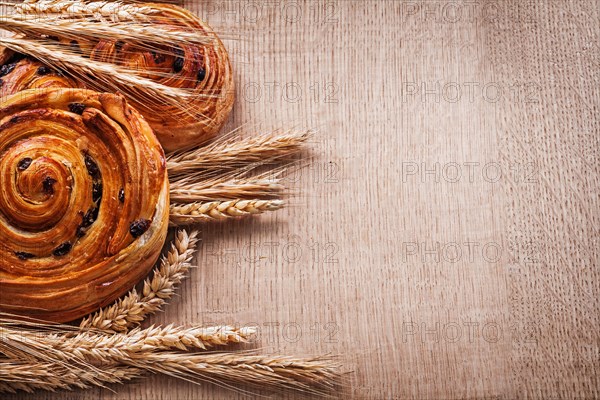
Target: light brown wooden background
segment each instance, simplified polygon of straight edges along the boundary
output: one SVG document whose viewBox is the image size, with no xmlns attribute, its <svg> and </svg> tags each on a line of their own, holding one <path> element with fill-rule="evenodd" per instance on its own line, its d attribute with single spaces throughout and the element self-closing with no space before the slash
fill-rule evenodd
<svg viewBox="0 0 600 400">
<path fill-rule="evenodd" d="M 152 322 L 257 324 L 261 351 L 299 355 L 338 354 L 348 372 L 345 396 L 362 399 L 592 398 L 600 396 L 600 286 L 599 282 L 600 240 L 600 90 L 600 4 L 595 0 L 501 1 L 286 2 L 218 1 L 185 2 L 185 6 L 207 19 L 227 40 L 233 58 L 239 95 L 228 128 L 246 124 L 246 131 L 294 127 L 317 127 L 312 166 L 294 175 L 291 206 L 279 213 L 249 221 L 204 226 L 197 268 L 183 285 L 180 296 Z M 154 377 L 108 390 L 38 395 L 40 399 L 106 398 L 111 399 L 166 399 L 237 398 L 243 395 L 209 385 L 198 386 L 166 378 Z"/>
</svg>

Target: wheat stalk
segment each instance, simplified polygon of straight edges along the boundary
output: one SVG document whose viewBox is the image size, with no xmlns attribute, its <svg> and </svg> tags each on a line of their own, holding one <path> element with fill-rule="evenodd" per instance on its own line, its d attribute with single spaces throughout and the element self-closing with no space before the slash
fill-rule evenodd
<svg viewBox="0 0 600 400">
<path fill-rule="evenodd" d="M 167 300 L 173 296 L 175 288 L 181 281 L 190 267 L 190 262 L 193 256 L 197 239 L 197 230 L 190 233 L 180 229 L 176 234 L 175 238 L 167 255 L 162 257 L 159 267 L 155 268 L 152 278 L 147 278 L 144 282 L 141 294 L 134 288 L 123 298 L 112 305 L 102 309 L 82 320 L 80 324 L 80 328 L 94 328 L 109 331 L 122 332 L 140 323 L 148 315 L 160 310 Z"/>
<path fill-rule="evenodd" d="M 1 28 L 6 30 L 35 36 L 40 35 L 58 36 L 77 40 L 83 37 L 89 37 L 94 39 L 103 38 L 118 40 L 125 40 L 144 45 L 151 44 L 151 49 L 157 49 L 156 45 L 163 45 L 172 47 L 174 43 L 189 45 L 204 45 L 215 39 L 199 31 L 192 32 L 179 30 L 163 29 L 159 25 L 130 22 L 97 22 L 86 20 L 66 20 L 45 18 L 37 16 L 29 17 L 14 15 L 2 15 L 0 19 L 2 23 Z"/>
<path fill-rule="evenodd" d="M 31 40 L 15 37 L 0 37 L 0 44 L 16 52 L 27 54 L 69 74 L 90 86 L 103 91 L 124 93 L 135 99 L 147 99 L 156 103 L 160 106 L 173 106 L 187 112 L 193 112 L 186 108 L 187 102 L 194 96 L 210 96 L 195 93 L 189 90 L 170 87 L 140 76 L 134 71 L 109 63 L 94 61 L 84 57 L 64 51 L 62 46 L 36 40 Z"/>
<path fill-rule="evenodd" d="M 273 133 L 251 138 L 241 139 L 232 135 L 227 135 L 223 138 L 209 145 L 185 152 L 172 155 L 167 160 L 168 173 L 171 178 L 203 170 L 218 169 L 222 171 L 235 169 L 245 164 L 254 163 L 262 165 L 275 161 L 280 161 L 301 151 L 303 146 L 311 136 L 311 131 L 293 131 L 280 134 Z"/>
<path fill-rule="evenodd" d="M 189 203 L 205 201 L 223 201 L 239 199 L 249 199 L 272 198 L 281 195 L 284 189 L 279 178 L 236 179 L 224 180 L 219 178 L 200 181 L 195 177 L 192 176 L 188 178 L 176 181 L 170 182 L 170 198 L 173 203 Z"/>
<path fill-rule="evenodd" d="M 174 226 L 181 226 L 206 221 L 210 221 L 221 220 L 260 214 L 265 212 L 278 210 L 283 207 L 284 203 L 282 200 L 238 200 L 227 201 L 199 202 L 187 204 L 171 204 L 170 209 L 170 224 Z"/>
</svg>

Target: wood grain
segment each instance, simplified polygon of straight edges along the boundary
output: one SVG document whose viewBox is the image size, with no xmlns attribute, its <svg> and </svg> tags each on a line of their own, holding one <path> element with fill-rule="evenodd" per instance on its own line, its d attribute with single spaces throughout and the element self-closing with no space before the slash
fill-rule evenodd
<svg viewBox="0 0 600 400">
<path fill-rule="evenodd" d="M 185 6 L 207 19 L 227 40 L 234 62 L 238 96 L 228 128 L 244 125 L 247 132 L 295 126 L 318 128 L 311 165 L 288 178 L 296 193 L 285 210 L 252 220 L 203 226 L 199 266 L 183 286 L 179 298 L 151 322 L 255 324 L 260 328 L 260 351 L 305 355 L 325 353 L 339 354 L 348 371 L 344 396 L 358 399 L 591 398 L 600 396 L 599 275 L 600 245 L 599 8 L 595 0 L 549 1 L 536 2 L 490 1 L 291 2 L 185 1 Z M 105 398 L 110 399 L 165 399 L 244 398 L 242 394 L 209 385 L 198 386 L 158 376 L 105 390 L 37 395 L 41 399 Z"/>
</svg>

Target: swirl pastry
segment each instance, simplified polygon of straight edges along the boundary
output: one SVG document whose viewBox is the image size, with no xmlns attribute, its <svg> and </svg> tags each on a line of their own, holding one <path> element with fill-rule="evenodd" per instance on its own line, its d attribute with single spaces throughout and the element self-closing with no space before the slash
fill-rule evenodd
<svg viewBox="0 0 600 400">
<path fill-rule="evenodd" d="M 149 51 L 129 44 L 106 40 L 100 41 L 90 53 L 90 58 L 94 60 L 115 63 L 131 69 L 137 69 L 144 76 L 171 87 L 193 89 L 198 96 L 187 105 L 185 110 L 178 108 L 161 109 L 160 113 L 144 99 L 131 99 L 131 103 L 143 113 L 166 150 L 171 151 L 191 147 L 216 135 L 223 125 L 232 108 L 234 99 L 234 83 L 228 54 L 222 42 L 208 25 L 189 11 L 173 5 L 161 4 L 152 4 L 153 8 L 160 11 L 148 16 L 149 22 L 160 25 L 164 28 L 169 27 L 193 31 L 212 38 L 208 44 L 202 46 L 176 45 L 172 48 Z"/>
<path fill-rule="evenodd" d="M 146 274 L 158 258 L 167 233 L 169 192 L 164 153 L 149 125 L 121 96 L 80 89 L 58 89 L 27 90 L 0 100 L 0 310 L 48 320 L 62 322 L 73 320 L 111 302 L 129 290 Z"/>
<path fill-rule="evenodd" d="M 45 34 L 45 38 L 59 43 L 72 54 L 81 55 L 91 60 L 111 64 L 167 87 L 185 90 L 187 95 L 185 101 L 167 105 L 159 103 L 141 89 L 127 95 L 127 100 L 146 118 L 166 151 L 174 151 L 192 147 L 216 135 L 224 124 L 232 108 L 234 99 L 234 84 L 229 56 L 223 44 L 213 30 L 204 22 L 192 13 L 178 6 L 166 4 L 147 4 L 136 17 L 136 5 L 130 5 L 125 16 L 116 13 L 112 18 L 130 18 L 137 29 L 156 29 L 156 36 L 169 31 L 173 32 L 192 33 L 194 38 L 207 38 L 202 44 L 193 44 L 186 40 L 170 45 L 136 42 L 125 38 L 118 40 L 111 35 L 64 33 L 58 36 Z M 91 80 L 87 84 L 89 88 L 101 91 L 114 91 Z M 27 12 L 29 6 L 35 5 L 22 4 L 23 12 Z M 49 8 L 46 12 L 67 12 Z M 73 14 L 64 14 L 70 19 Z M 96 12 L 98 18 L 104 18 Z M 78 76 L 84 80 L 88 77 Z M 64 81 L 56 84 L 63 85 Z"/>
</svg>

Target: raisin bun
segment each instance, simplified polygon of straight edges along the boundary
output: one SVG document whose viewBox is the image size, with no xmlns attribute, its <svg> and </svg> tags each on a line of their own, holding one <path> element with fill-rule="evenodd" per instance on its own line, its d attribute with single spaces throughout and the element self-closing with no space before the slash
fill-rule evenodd
<svg viewBox="0 0 600 400">
<path fill-rule="evenodd" d="M 149 272 L 159 256 L 168 229 L 169 189 L 164 152 L 148 123 L 122 96 L 81 89 L 40 88 L 25 90 L 0 100 L 0 310 L 50 321 L 64 322 L 76 319 L 110 303 L 128 291 Z"/>
</svg>

